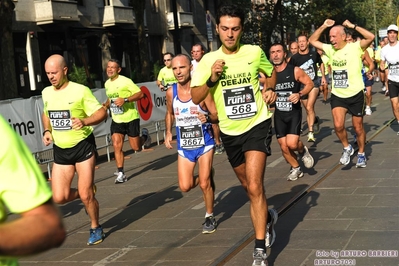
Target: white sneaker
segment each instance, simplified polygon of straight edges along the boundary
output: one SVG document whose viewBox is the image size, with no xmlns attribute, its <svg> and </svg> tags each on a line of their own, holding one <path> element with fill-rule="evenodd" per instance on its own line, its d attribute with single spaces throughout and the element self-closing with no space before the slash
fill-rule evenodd
<svg viewBox="0 0 399 266">
<path fill-rule="evenodd" d="M 123 183 L 127 181 L 126 175 L 121 172 L 120 171 L 116 179 L 115 180 L 115 184 L 119 183 Z"/>
<path fill-rule="evenodd" d="M 349 147 L 347 149 L 343 149 L 342 155 L 340 159 L 340 162 L 339 163 L 343 165 L 348 165 L 350 163 L 350 159 L 352 158 L 349 158 L 353 155 L 354 151 L 354 150 L 350 144 Z"/>
<path fill-rule="evenodd" d="M 366 115 L 370 116 L 372 114 L 372 110 L 371 110 L 370 106 L 366 106 L 365 113 Z"/>
<path fill-rule="evenodd" d="M 150 146 L 152 142 L 151 137 L 147 128 L 142 128 L 142 136 L 145 137 L 146 137 L 146 139 L 143 145 L 144 145 L 145 148 L 151 147 Z"/>
<path fill-rule="evenodd" d="M 303 161 L 305 167 L 308 168 L 312 168 L 314 164 L 314 160 L 310 153 L 309 152 L 307 147 L 305 145 L 304 147 L 304 153 L 302 157 L 302 161 Z"/>
<path fill-rule="evenodd" d="M 290 171 L 290 173 L 287 178 L 288 181 L 294 181 L 298 179 L 299 178 L 303 177 L 304 174 L 303 173 L 300 169 L 300 167 L 296 168 L 292 168 Z"/>
<path fill-rule="evenodd" d="M 385 84 L 382 88 L 382 91 L 385 92 L 386 90 Z"/>
</svg>

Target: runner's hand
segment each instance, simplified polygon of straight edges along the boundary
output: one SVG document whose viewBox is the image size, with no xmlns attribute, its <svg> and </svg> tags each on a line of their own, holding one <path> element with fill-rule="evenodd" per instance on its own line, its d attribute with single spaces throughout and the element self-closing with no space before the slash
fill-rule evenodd
<svg viewBox="0 0 399 266">
<path fill-rule="evenodd" d="M 53 141 L 52 135 L 51 132 L 47 131 L 44 135 L 42 139 L 43 142 L 45 146 L 46 146 L 50 145 Z"/>
<path fill-rule="evenodd" d="M 273 91 L 271 90 L 267 90 L 269 91 L 262 92 L 262 96 L 264 101 L 267 105 L 271 104 L 275 102 L 277 98 L 277 94 Z"/>
<path fill-rule="evenodd" d="M 211 76 L 210 78 L 212 82 L 216 82 L 221 76 L 224 70 L 225 62 L 223 59 L 217 59 L 213 65 L 212 64 L 211 71 Z"/>
<path fill-rule="evenodd" d="M 173 148 L 171 144 L 172 140 L 172 134 L 170 132 L 166 132 L 165 138 L 165 142 L 164 143 L 166 147 L 166 148 L 171 149 Z"/>
<path fill-rule="evenodd" d="M 324 25 L 328 27 L 332 27 L 335 23 L 335 21 L 331 19 L 327 19 L 324 21 Z"/>
</svg>

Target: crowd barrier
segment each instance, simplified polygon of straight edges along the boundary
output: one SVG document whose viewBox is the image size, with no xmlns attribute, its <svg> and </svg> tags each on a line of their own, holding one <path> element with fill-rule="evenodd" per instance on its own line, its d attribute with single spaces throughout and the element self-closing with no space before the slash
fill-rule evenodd
<svg viewBox="0 0 399 266">
<path fill-rule="evenodd" d="M 43 102 L 41 96 L 35 96 L 28 99 L 19 99 L 21 98 L 0 101 L 0 113 L 14 130 L 20 135 L 28 146 L 36 160 L 40 164 L 47 164 L 48 172 L 50 176 L 50 165 L 53 160 L 53 151 L 52 146 L 45 146 L 42 142 L 42 137 L 43 127 L 41 121 L 41 115 L 43 111 Z M 165 138 L 165 124 L 164 120 L 166 112 L 166 98 L 165 93 L 160 91 L 155 82 L 146 82 L 137 84 L 145 95 L 141 100 L 137 102 L 136 107 L 140 114 L 140 120 L 141 127 L 147 128 L 152 136 L 156 134 L 156 144 L 160 145 L 161 140 Z M 107 158 L 110 162 L 110 148 L 112 144 L 110 133 L 111 118 L 109 118 L 98 125 L 94 126 L 94 134 L 97 144 L 97 149 L 106 149 Z M 93 93 L 101 103 L 106 101 L 107 97 L 105 93 L 105 89 L 92 89 Z"/>
</svg>

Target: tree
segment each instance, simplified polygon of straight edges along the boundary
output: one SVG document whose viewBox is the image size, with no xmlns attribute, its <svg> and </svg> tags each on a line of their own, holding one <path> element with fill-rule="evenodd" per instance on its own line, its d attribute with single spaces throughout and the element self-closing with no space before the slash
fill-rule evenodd
<svg viewBox="0 0 399 266">
<path fill-rule="evenodd" d="M 150 81 L 150 65 L 148 45 L 148 39 L 146 36 L 144 25 L 144 16 L 146 4 L 149 1 L 144 1 L 130 0 L 130 5 L 132 6 L 135 13 L 136 23 L 138 35 L 138 45 L 140 57 L 135 65 L 138 67 L 137 72 L 140 73 L 140 76 L 136 82 L 145 81 Z"/>
<path fill-rule="evenodd" d="M 9 99 L 18 97 L 18 90 L 16 80 L 13 45 L 12 24 L 13 13 L 15 6 L 12 0 L 0 0 L 0 100 Z"/>
</svg>

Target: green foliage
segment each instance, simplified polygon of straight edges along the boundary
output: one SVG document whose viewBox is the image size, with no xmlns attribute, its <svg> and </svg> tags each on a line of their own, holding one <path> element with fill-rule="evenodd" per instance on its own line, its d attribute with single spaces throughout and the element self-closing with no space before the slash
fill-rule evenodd
<svg viewBox="0 0 399 266">
<path fill-rule="evenodd" d="M 152 76 L 151 75 L 152 80 L 156 80 L 160 71 L 163 66 L 164 65 L 159 64 L 159 62 L 155 62 L 153 65 L 153 69 Z"/>
<path fill-rule="evenodd" d="M 85 69 L 84 67 L 80 67 L 73 64 L 72 69 L 70 69 L 69 68 L 68 79 L 72 81 L 86 86 L 91 87 L 91 83 L 93 83 L 88 80 Z M 90 74 L 90 77 L 91 81 L 93 81 L 96 79 L 96 75 L 94 74 Z"/>
</svg>

